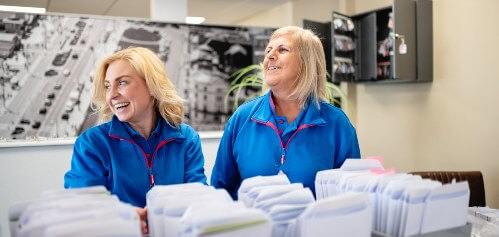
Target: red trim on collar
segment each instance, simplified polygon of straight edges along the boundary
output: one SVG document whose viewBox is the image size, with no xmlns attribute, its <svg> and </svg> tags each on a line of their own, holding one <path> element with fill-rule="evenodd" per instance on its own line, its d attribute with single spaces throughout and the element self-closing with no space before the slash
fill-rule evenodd
<svg viewBox="0 0 499 237">
<path fill-rule="evenodd" d="M 148 161 L 147 156 L 147 155 L 141 146 L 140 146 L 131 139 L 129 140 L 120 137 L 112 134 L 109 134 L 110 137 L 131 143 L 138 147 L 142 153 L 149 173 L 150 187 L 154 186 L 155 182 L 154 174 L 152 172 L 152 167 L 155 156 L 157 152 L 161 147 L 170 142 L 175 140 L 177 139 L 173 138 L 166 140 L 162 140 L 157 146 L 155 150 L 152 155 L 151 162 Z"/>
<path fill-rule="evenodd" d="M 260 124 L 262 124 L 272 128 L 276 133 L 280 141 L 281 147 L 284 151 L 286 151 L 290 143 L 290 142 L 297 133 L 302 130 L 306 128 L 309 128 L 315 126 L 315 124 L 305 124 L 300 126 L 291 136 L 288 140 L 285 146 L 284 143 L 277 128 L 274 124 L 269 121 L 268 122 L 264 122 L 251 118 L 251 120 Z M 282 154 L 281 160 L 281 164 L 284 164 L 285 160 L 285 154 Z"/>
</svg>

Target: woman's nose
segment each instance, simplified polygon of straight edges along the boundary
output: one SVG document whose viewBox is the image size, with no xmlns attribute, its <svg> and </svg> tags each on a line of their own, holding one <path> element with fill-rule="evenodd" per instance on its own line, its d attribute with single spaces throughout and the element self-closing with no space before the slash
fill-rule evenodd
<svg viewBox="0 0 499 237">
<path fill-rule="evenodd" d="M 108 96 L 109 98 L 113 98 L 117 96 L 118 94 L 117 89 L 115 87 L 111 86 L 108 90 Z"/>
<path fill-rule="evenodd" d="M 271 50 L 267 55 L 266 57 L 270 60 L 275 60 L 276 58 L 275 51 L 273 50 Z"/>
</svg>

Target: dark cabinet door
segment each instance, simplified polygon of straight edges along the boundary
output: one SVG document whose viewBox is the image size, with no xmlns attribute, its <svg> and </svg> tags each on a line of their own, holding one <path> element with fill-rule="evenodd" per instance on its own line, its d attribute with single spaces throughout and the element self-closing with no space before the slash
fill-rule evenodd
<svg viewBox="0 0 499 237">
<path fill-rule="evenodd" d="M 331 33 L 331 22 L 329 22 L 323 23 L 305 19 L 304 21 L 303 19 L 303 26 L 305 29 L 309 29 L 313 31 L 319 38 L 320 39 L 323 46 L 326 62 L 327 72 L 331 75 L 332 71 L 331 69 L 332 51 L 331 44 L 332 46 Z"/>
<path fill-rule="evenodd" d="M 357 26 L 357 44 L 356 55 L 355 60 L 357 65 L 357 80 L 372 80 L 376 79 L 377 58 L 376 57 L 376 13 L 370 13 L 359 18 Z"/>
<path fill-rule="evenodd" d="M 416 29 L 416 3 L 412 0 L 394 0 L 393 8 L 394 24 L 394 33 L 404 38 L 404 42 L 407 47 L 406 53 L 401 53 L 399 49 L 402 42 L 402 39 L 397 37 L 394 41 L 392 63 L 393 77 L 394 79 L 409 80 L 416 80 L 417 76 L 416 72 L 417 66 L 417 52 Z"/>
</svg>

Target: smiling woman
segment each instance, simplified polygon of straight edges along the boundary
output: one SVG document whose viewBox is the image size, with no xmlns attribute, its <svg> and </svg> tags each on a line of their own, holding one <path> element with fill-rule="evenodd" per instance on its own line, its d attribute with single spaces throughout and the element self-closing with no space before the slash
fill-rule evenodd
<svg viewBox="0 0 499 237">
<path fill-rule="evenodd" d="M 212 173 L 211 184 L 218 188 L 224 188 L 237 198 L 237 191 L 242 180 L 258 175 L 267 176 L 282 173 L 286 174 L 291 182 L 298 182 L 315 191 L 313 183 L 317 172 L 322 170 L 340 167 L 346 158 L 360 158 L 360 152 L 355 129 L 342 111 L 327 102 L 325 57 L 321 42 L 314 32 L 291 26 L 278 29 L 272 35 L 266 48 L 263 69 L 264 82 L 270 89 L 266 94 L 239 106 L 226 125 Z"/>
<path fill-rule="evenodd" d="M 201 148 L 199 135 L 189 126 L 183 123 L 183 104 L 174 87 L 167 77 L 163 62 L 151 51 L 144 48 L 127 48 L 103 59 L 98 67 L 93 83 L 92 100 L 103 124 L 89 129 L 79 136 L 75 142 L 71 168 L 64 177 L 65 188 L 70 188 L 103 185 L 112 193 L 117 195 L 122 200 L 140 208 L 145 206 L 145 195 L 154 184 L 162 185 L 195 182 L 207 183 L 204 171 L 204 159 Z M 144 220 L 146 212 L 142 209 L 137 210 Z"/>
</svg>

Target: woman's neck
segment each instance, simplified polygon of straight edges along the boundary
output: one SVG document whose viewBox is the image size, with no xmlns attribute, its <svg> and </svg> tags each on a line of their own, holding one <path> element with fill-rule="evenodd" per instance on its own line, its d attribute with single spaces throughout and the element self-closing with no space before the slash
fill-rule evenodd
<svg viewBox="0 0 499 237">
<path fill-rule="evenodd" d="M 275 106 L 275 113 L 279 116 L 283 116 L 287 118 L 288 124 L 290 124 L 294 121 L 295 121 L 301 111 L 301 109 L 297 101 L 288 99 L 287 96 L 280 96 L 280 95 L 273 92 L 272 93 L 271 95 Z"/>
<path fill-rule="evenodd" d="M 156 112 L 153 112 L 152 116 L 146 116 L 147 119 L 145 119 L 141 121 L 136 123 L 132 122 L 129 122 L 130 126 L 137 132 L 141 135 L 147 140 L 154 129 L 156 124 L 157 120 Z"/>
</svg>

